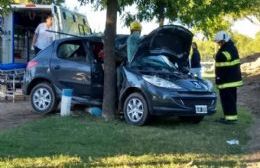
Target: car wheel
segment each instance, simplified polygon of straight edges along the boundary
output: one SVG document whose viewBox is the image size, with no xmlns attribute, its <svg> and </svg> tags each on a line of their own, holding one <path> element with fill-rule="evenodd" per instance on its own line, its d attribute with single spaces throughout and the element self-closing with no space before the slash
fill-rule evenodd
<svg viewBox="0 0 260 168">
<path fill-rule="evenodd" d="M 31 94 L 30 93 L 31 103 L 32 107 L 34 111 L 39 113 L 44 114 L 51 112 L 53 112 L 57 107 L 58 101 L 55 95 L 54 89 L 47 83 L 40 83 L 33 88 Z"/>
<path fill-rule="evenodd" d="M 149 115 L 147 103 L 145 99 L 141 94 L 137 93 L 131 93 L 126 99 L 124 103 L 123 112 L 124 110 L 124 117 L 127 123 L 134 125 L 140 126 L 145 124 L 147 122 Z"/>
<path fill-rule="evenodd" d="M 203 120 L 204 116 L 181 116 L 179 117 L 182 121 L 187 122 L 197 124 L 201 122 Z"/>
</svg>

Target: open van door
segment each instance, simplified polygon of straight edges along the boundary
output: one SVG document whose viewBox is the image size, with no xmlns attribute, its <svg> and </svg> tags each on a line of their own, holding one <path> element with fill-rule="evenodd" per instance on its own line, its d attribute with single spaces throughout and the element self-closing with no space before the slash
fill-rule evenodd
<svg viewBox="0 0 260 168">
<path fill-rule="evenodd" d="M 91 30 L 87 20 L 86 16 L 83 15 L 59 6 L 53 5 L 52 6 L 52 12 L 54 16 L 54 20 L 58 23 L 54 25 L 57 26 L 54 28 L 58 33 L 57 32 L 55 36 L 57 40 L 58 39 L 66 37 L 69 35 L 80 36 L 84 36 L 88 34 L 91 34 Z"/>
<path fill-rule="evenodd" d="M 12 59 L 13 51 L 12 49 L 13 43 L 12 44 L 13 39 L 13 29 L 12 25 L 13 19 L 13 14 L 14 13 L 10 12 L 8 14 L 4 16 L 0 15 L 0 63 L 7 63 L 12 62 L 13 58 Z"/>
</svg>

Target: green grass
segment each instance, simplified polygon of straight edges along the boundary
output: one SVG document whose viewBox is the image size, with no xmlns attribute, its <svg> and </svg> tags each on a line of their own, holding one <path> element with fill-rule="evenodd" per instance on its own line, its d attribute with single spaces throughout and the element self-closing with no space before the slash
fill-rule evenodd
<svg viewBox="0 0 260 168">
<path fill-rule="evenodd" d="M 240 157 L 244 154 L 243 150 L 249 138 L 246 131 L 251 122 L 251 115 L 244 109 L 240 109 L 239 113 L 240 119 L 239 124 L 235 125 L 222 125 L 213 121 L 223 115 L 221 110 L 213 116 L 206 117 L 200 124 L 193 124 L 183 123 L 176 119 L 157 119 L 147 126 L 142 127 L 130 126 L 121 121 L 106 122 L 86 115 L 63 118 L 56 116 L 49 116 L 44 119 L 32 122 L 17 128 L 4 131 L 0 133 L 0 167 L 103 167 L 190 167 L 194 166 L 203 167 L 240 167 L 244 164 Z M 230 146 L 225 142 L 231 139 L 238 139 L 241 145 Z"/>
</svg>

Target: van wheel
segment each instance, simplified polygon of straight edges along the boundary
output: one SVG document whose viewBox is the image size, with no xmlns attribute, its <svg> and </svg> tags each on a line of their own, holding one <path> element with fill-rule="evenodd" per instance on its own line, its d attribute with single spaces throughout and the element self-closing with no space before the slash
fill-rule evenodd
<svg viewBox="0 0 260 168">
<path fill-rule="evenodd" d="M 31 103 L 32 107 L 35 112 L 43 114 L 49 113 L 54 111 L 55 110 L 56 110 L 58 103 L 58 101 L 55 95 L 54 89 L 52 88 L 50 84 L 46 83 L 39 83 L 41 84 L 37 84 L 32 90 L 31 95 L 30 93 Z"/>
<path fill-rule="evenodd" d="M 204 116 L 181 116 L 179 117 L 181 121 L 186 122 L 197 124 L 201 122 L 203 120 Z"/>
<path fill-rule="evenodd" d="M 124 103 L 123 111 L 124 113 L 124 117 L 127 123 L 133 125 L 141 126 L 145 124 L 147 122 L 149 115 L 147 103 L 143 96 L 141 94 L 137 93 L 131 93 L 126 99 Z"/>
</svg>

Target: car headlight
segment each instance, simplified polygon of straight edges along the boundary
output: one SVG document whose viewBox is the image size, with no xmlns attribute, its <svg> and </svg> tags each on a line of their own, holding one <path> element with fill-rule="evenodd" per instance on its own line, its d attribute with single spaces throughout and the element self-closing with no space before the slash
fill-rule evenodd
<svg viewBox="0 0 260 168">
<path fill-rule="evenodd" d="M 207 86 L 209 91 L 212 91 L 214 87 L 211 81 L 207 80 L 205 80 Z"/>
<path fill-rule="evenodd" d="M 181 89 L 183 88 L 169 81 L 155 76 L 143 75 L 142 78 L 147 82 L 158 87 L 166 88 L 177 89 Z"/>
</svg>

